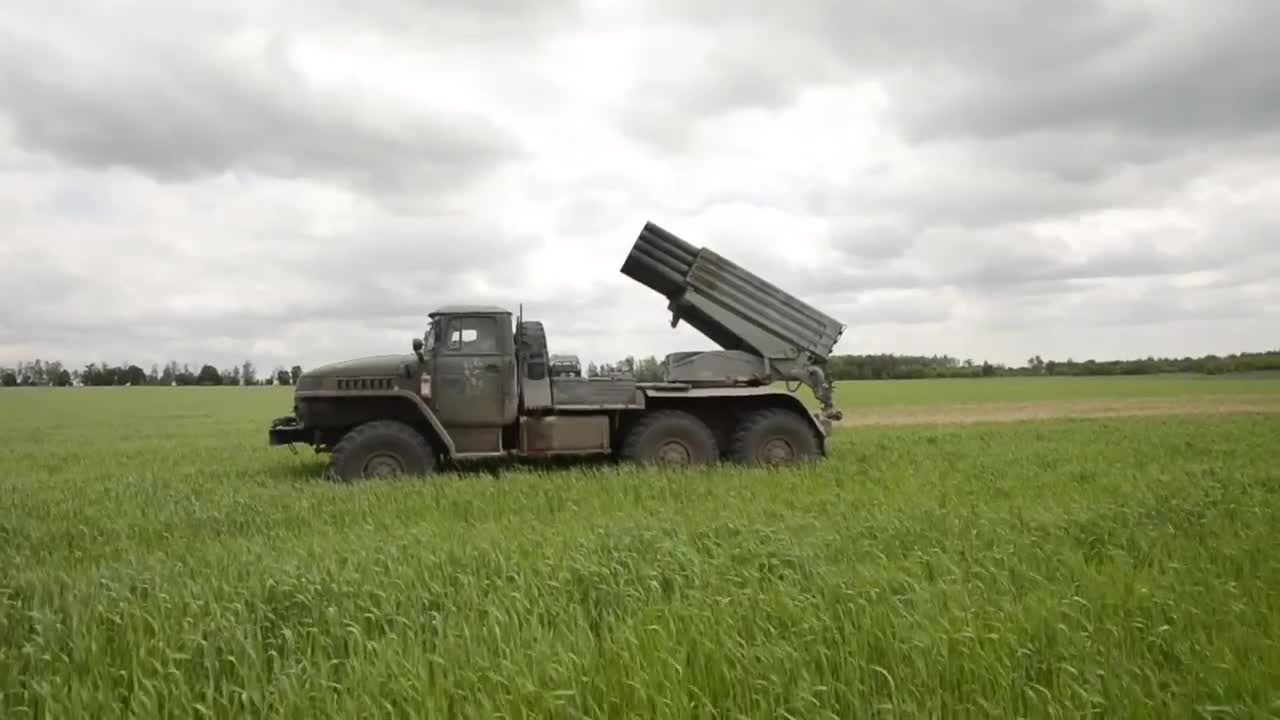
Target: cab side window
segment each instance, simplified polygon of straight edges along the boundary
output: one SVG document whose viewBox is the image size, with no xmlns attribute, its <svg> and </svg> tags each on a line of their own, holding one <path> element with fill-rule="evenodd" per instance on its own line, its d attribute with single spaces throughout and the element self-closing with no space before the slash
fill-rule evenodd
<svg viewBox="0 0 1280 720">
<path fill-rule="evenodd" d="M 497 324 L 494 318 L 488 317 L 468 317 L 466 318 L 455 318 L 450 321 L 447 348 L 450 353 L 493 353 L 498 352 L 497 332 Z"/>
</svg>

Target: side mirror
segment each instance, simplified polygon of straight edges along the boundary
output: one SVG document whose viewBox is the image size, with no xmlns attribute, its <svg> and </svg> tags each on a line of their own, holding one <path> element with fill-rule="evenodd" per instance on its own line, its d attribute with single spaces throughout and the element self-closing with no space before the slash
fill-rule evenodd
<svg viewBox="0 0 1280 720">
<path fill-rule="evenodd" d="M 424 342 L 422 338 L 414 337 L 412 343 L 413 351 L 420 361 L 424 361 L 423 352 Z"/>
</svg>

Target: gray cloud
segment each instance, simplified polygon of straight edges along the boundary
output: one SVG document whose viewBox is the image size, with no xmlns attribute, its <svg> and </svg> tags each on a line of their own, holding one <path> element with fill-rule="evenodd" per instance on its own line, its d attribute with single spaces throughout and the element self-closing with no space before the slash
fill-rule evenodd
<svg viewBox="0 0 1280 720">
<path fill-rule="evenodd" d="M 1043 45 L 1041 52 L 1017 44 L 1015 56 L 997 50 L 980 62 L 971 76 L 937 101 L 921 93 L 907 100 L 909 127 L 915 135 L 926 137 L 969 135 L 988 137 L 1020 134 L 1048 129 L 1162 134 L 1178 139 L 1274 132 L 1280 113 L 1280 50 L 1272 40 L 1280 24 L 1270 3 L 1253 0 L 1228 0 L 1224 2 L 1165 5 L 1165 13 L 1135 5 L 1121 10 L 1114 3 L 1092 8 L 1086 3 L 1070 3 L 1078 21 L 1055 27 L 1038 22 L 1018 30 L 1028 41 Z M 993 41 L 991 48 L 1007 47 Z"/>
<path fill-rule="evenodd" d="M 136 332 L 186 326 L 219 335 L 270 328 L 309 317 L 346 322 L 423 323 L 434 306 L 482 295 L 482 302 L 511 301 L 502 290 L 478 291 L 468 285 L 473 276 L 500 278 L 516 276 L 524 256 L 507 251 L 531 238 L 506 232 L 491 224 L 446 216 L 403 217 L 386 216 L 358 231 L 316 235 L 298 227 L 249 255 L 234 250 L 207 253 L 198 259 L 199 275 L 185 275 L 177 271 L 193 262 L 183 251 L 154 249 L 148 269 L 171 267 L 175 272 L 145 272 L 118 265 L 107 279 L 98 263 L 57 263 L 48 255 L 27 263 L 17 285 L 9 287 L 30 300 L 28 313 L 14 314 L 8 337 L 0 335 L 0 342 L 17 340 L 16 331 L 28 338 L 78 334 L 102 324 L 126 326 Z M 212 306 L 186 300 L 201 297 L 217 298 Z M 142 290 L 140 302 L 131 302 L 134 288 Z M 244 291 L 240 296 L 224 296 L 231 287 Z M 285 299 L 276 299 L 272 290 L 286 290 Z M 125 252 L 138 249 L 126 243 Z"/>
<path fill-rule="evenodd" d="M 1168 202 L 1189 182 L 1229 157 L 1239 158 L 1274 147 L 1280 135 L 1280 47 L 1271 40 L 1280 28 L 1280 18 L 1264 0 L 1228 0 L 1222 3 L 1022 2 L 985 5 L 917 0 L 893 3 L 829 0 L 800 4 L 693 0 L 662 4 L 670 23 L 708 29 L 706 57 L 694 56 L 672 82 L 680 105 L 636 121 L 628 111 L 619 118 L 640 140 L 658 141 L 653 150 L 685 152 L 696 128 L 710 127 L 733 111 L 748 109 L 785 110 L 805 88 L 854 88 L 869 83 L 883 90 L 888 104 L 877 115 L 888 136 L 904 143 L 907 152 L 930 158 L 922 172 L 903 174 L 893 162 L 849 170 L 857 193 L 822 182 L 810 192 L 808 210 L 823 214 L 897 213 L 925 224 L 988 226 L 1118 207 Z M 860 118 L 832 116 L 831 126 Z"/>
<path fill-rule="evenodd" d="M 1018 2 L 983 5 L 915 0 L 891 3 L 827 0 L 792 5 L 763 1 L 673 0 L 663 5 L 670 16 L 717 30 L 717 42 L 729 43 L 744 28 L 770 28 L 768 51 L 752 53 L 750 66 L 723 73 L 728 83 L 707 82 L 718 67 L 708 62 L 688 74 L 687 94 L 696 95 L 693 85 L 739 88 L 735 102 L 719 102 L 714 108 L 780 106 L 791 97 L 776 88 L 837 82 L 857 77 L 886 79 L 909 135 L 918 139 L 963 135 L 1002 136 L 1055 128 L 1230 134 L 1273 130 L 1280 107 L 1280 49 L 1271 41 L 1280 22 L 1267 0 L 1226 0 L 1209 4 L 1190 1 L 1156 4 L 1087 0 L 1080 2 Z M 733 80 L 752 76 L 772 78 L 751 90 Z M 830 58 L 838 58 L 844 70 L 838 78 L 830 70 Z"/>
<path fill-rule="evenodd" d="M 301 15 L 268 3 L 201 2 L 178 5 L 139 1 L 66 10 L 25 1 L 0 18 L 0 252 L 10 271 L 0 288 L 0 366 L 39 354 L 73 363 L 127 360 L 308 365 L 358 354 L 404 350 L 434 305 L 457 301 L 520 304 L 548 324 L 553 346 L 597 360 L 707 346 L 692 330 L 669 328 L 664 301 L 616 273 L 635 232 L 647 218 L 718 251 L 851 324 L 841 350 L 938 353 L 1014 361 L 1034 352 L 1074 357 L 1246 350 L 1280 320 L 1280 212 L 1274 157 L 1280 156 L 1274 15 L 1261 3 L 1018 2 L 1002 4 L 814 2 L 797 5 L 713 0 L 622 6 L 551 3 L 374 0 L 360 6 L 323 0 Z"/>
<path fill-rule="evenodd" d="M 1110 333 L 1119 328 L 1126 328 L 1137 338 L 1169 340 L 1169 329 L 1180 328 L 1197 333 L 1213 332 L 1212 325 L 1248 323 L 1258 327 L 1276 314 L 1280 294 L 1270 292 L 1265 302 L 1260 303 L 1255 293 L 1236 284 L 1217 287 L 1187 288 L 1167 279 L 1160 279 L 1137 286 L 1115 283 L 1094 284 L 1087 292 L 1063 293 L 1031 298 L 1014 306 L 1001 302 L 996 298 L 984 305 L 983 327 L 1031 333 L 1048 328 L 1054 332 L 1072 330 Z M 1241 349 L 1270 349 L 1264 341 Z M 1230 349 L 1209 349 L 1204 352 L 1228 353 Z M 1157 350 L 1139 351 L 1144 356 Z"/>
<path fill-rule="evenodd" d="M 456 188 L 519 156 L 523 149 L 505 127 L 471 108 L 440 103 L 432 110 L 411 110 L 385 102 L 368 107 L 369 100 L 315 88 L 293 55 L 288 32 L 268 32 L 257 49 L 232 53 L 224 47 L 234 29 L 220 25 L 194 33 L 125 31 L 118 44 L 96 40 L 89 30 L 48 32 L 40 23 L 23 24 L 12 18 L 0 23 L 0 106 L 11 122 L 18 142 L 25 148 L 47 152 L 70 164 L 101 168 L 126 167 L 169 182 L 227 173 L 330 180 L 372 190 L 430 192 Z"/>
<path fill-rule="evenodd" d="M 831 241 L 834 247 L 852 263 L 875 263 L 899 257 L 911 250 L 915 243 L 917 228 L 905 219 L 875 219 L 865 220 L 854 217 L 845 217 L 834 222 Z"/>
<path fill-rule="evenodd" d="M 631 86 L 626 102 L 619 107 L 619 124 L 636 135 L 672 151 L 690 147 L 702 119 L 738 110 L 779 108 L 789 105 L 809 85 L 838 77 L 840 70 L 837 58 L 810 43 L 806 36 L 789 32 L 785 27 L 729 22 L 715 24 L 714 33 L 707 33 L 705 26 L 686 36 L 674 34 L 675 27 L 662 33 L 672 33 L 664 45 L 674 61 L 668 74 L 648 75 Z"/>
<path fill-rule="evenodd" d="M 934 279 L 945 283 L 977 288 L 1017 286 L 1054 281 L 1072 281 L 1154 276 L 1189 272 L 1201 266 L 1197 258 L 1163 251 L 1157 240 L 1151 238 L 1126 246 L 1105 248 L 1084 258 L 1073 257 L 1071 247 L 1046 237 L 1022 236 L 1009 241 L 978 244 L 956 248 L 949 253 L 950 259 Z M 932 257 L 942 257 L 941 252 Z"/>
<path fill-rule="evenodd" d="M 870 325 L 889 325 L 894 326 L 941 323 L 951 318 L 955 312 L 952 304 L 940 300 L 936 293 L 926 290 L 894 291 L 874 291 L 862 294 L 856 301 L 833 305 L 830 311 L 855 329 Z"/>
</svg>

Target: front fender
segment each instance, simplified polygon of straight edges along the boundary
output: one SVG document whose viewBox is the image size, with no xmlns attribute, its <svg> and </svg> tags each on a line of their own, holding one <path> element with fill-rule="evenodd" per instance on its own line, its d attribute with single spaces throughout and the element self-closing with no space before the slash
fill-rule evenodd
<svg viewBox="0 0 1280 720">
<path fill-rule="evenodd" d="M 444 447 L 448 455 L 455 454 L 455 445 L 450 435 L 434 413 L 421 396 L 407 390 L 396 388 L 389 389 L 329 391 L 330 390 L 320 390 L 298 391 L 294 397 L 300 402 L 310 399 L 330 399 L 351 400 L 385 398 L 392 398 L 411 403 L 418 415 L 425 419 Z"/>
</svg>

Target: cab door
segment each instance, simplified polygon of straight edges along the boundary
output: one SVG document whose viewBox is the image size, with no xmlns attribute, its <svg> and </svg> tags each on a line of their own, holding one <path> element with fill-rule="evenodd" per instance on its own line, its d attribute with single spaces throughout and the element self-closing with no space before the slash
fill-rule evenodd
<svg viewBox="0 0 1280 720">
<path fill-rule="evenodd" d="M 481 315 L 471 316 L 460 315 L 442 318 L 447 323 L 437 343 L 432 381 L 432 406 L 440 421 L 447 427 L 494 427 L 504 424 L 506 412 L 506 380 L 510 357 L 501 336 L 501 324 L 497 317 Z"/>
</svg>

